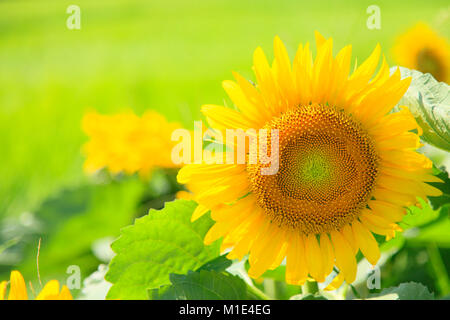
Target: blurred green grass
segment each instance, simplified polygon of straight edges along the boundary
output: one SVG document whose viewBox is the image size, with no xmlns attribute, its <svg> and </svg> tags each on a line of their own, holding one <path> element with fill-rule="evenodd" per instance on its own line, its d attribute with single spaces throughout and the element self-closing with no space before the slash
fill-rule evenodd
<svg viewBox="0 0 450 320">
<path fill-rule="evenodd" d="M 158 111 L 190 128 L 194 119 L 201 119 L 200 106 L 206 103 L 222 104 L 226 96 L 221 87 L 222 80 L 231 78 L 231 70 L 238 71 L 251 80 L 252 53 L 257 46 L 262 46 L 268 57 L 272 57 L 273 36 L 279 35 L 285 43 L 292 58 L 299 43 L 314 40 L 314 29 L 328 37 L 333 37 L 335 50 L 347 44 L 353 44 L 353 57 L 363 61 L 379 41 L 389 62 L 393 66 L 389 50 L 397 34 L 421 20 L 429 23 L 445 36 L 450 37 L 449 5 L 447 0 L 376 1 L 381 9 L 381 30 L 368 30 L 366 26 L 367 9 L 374 1 L 245 1 L 239 0 L 195 1 L 79 0 L 75 3 L 81 7 L 81 30 L 68 30 L 66 26 L 66 9 L 74 1 L 28 0 L 0 0 L 0 227 L 8 217 L 19 217 L 25 212 L 34 212 L 47 222 L 46 231 L 55 233 L 41 264 L 48 274 L 64 274 L 67 263 L 89 264 L 88 274 L 100 261 L 85 253 L 96 236 L 117 235 L 120 227 L 130 223 L 135 212 L 124 213 L 116 209 L 111 199 L 135 201 L 140 187 L 135 186 L 127 193 L 118 186 L 89 188 L 90 182 L 83 173 L 81 147 L 86 138 L 81 131 L 80 124 L 83 113 L 91 107 L 103 113 L 112 113 L 128 108 L 139 114 L 150 108 Z M 22 267 L 26 275 L 35 276 L 35 244 L 30 239 Z M 70 208 L 60 205 L 66 200 L 69 207 L 73 204 L 70 191 L 83 198 L 85 187 L 89 190 L 84 200 L 86 207 L 73 216 Z M 106 229 L 97 228 L 88 235 L 80 234 L 80 240 L 74 239 L 77 232 L 87 232 L 89 223 L 101 224 L 100 219 L 108 219 L 108 209 L 112 211 Z M 50 199 L 56 199 L 57 205 L 50 216 L 46 212 Z M 135 210 L 133 203 L 127 201 L 129 210 Z M 98 199 L 99 203 L 90 202 L 90 196 Z M 447 12 L 447 21 L 442 19 Z"/>
</svg>

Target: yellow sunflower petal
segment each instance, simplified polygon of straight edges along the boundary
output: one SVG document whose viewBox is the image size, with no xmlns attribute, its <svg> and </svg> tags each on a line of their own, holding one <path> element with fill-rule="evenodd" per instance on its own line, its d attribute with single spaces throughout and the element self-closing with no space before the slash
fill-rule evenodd
<svg viewBox="0 0 450 320">
<path fill-rule="evenodd" d="M 13 271 L 11 272 L 10 279 L 10 288 L 8 298 L 8 300 L 28 300 L 27 290 L 26 288 L 25 281 L 23 277 L 19 271 Z"/>
<path fill-rule="evenodd" d="M 304 47 L 300 45 L 293 63 L 293 67 L 294 81 L 295 81 L 299 104 L 305 105 L 311 103 L 312 89 L 311 81 L 312 65 L 312 59 L 310 50 L 308 42 Z"/>
<path fill-rule="evenodd" d="M 47 283 L 39 294 L 36 298 L 36 300 L 55 300 L 59 295 L 59 288 L 60 286 L 58 281 L 56 280 L 52 280 Z"/>
<path fill-rule="evenodd" d="M 317 47 L 319 48 L 320 47 L 326 42 L 326 40 L 321 33 L 316 30 L 314 33 Z"/>
<path fill-rule="evenodd" d="M 386 202 L 377 200 L 371 200 L 367 203 L 372 210 L 373 214 L 374 214 L 383 218 L 387 220 L 387 221 L 398 222 L 396 221 L 401 221 L 406 213 L 406 209 L 402 208 L 403 207 L 396 206 Z"/>
<path fill-rule="evenodd" d="M 207 119 L 212 128 L 221 130 L 224 129 L 244 129 L 253 128 L 254 126 L 251 120 L 247 118 L 244 118 L 242 114 L 238 111 L 232 110 L 223 106 L 213 105 L 204 105 L 201 110 Z"/>
<path fill-rule="evenodd" d="M 332 242 L 334 247 L 334 251 L 336 260 L 336 263 L 338 267 L 344 275 L 345 282 L 352 283 L 356 276 L 356 261 L 353 250 L 350 245 L 340 232 L 336 231 L 330 232 Z"/>
<path fill-rule="evenodd" d="M 59 300 L 73 300 L 73 298 L 70 292 L 70 291 L 66 285 L 63 285 L 61 289 L 61 291 L 59 295 Z"/>
<path fill-rule="evenodd" d="M 398 102 L 408 88 L 412 78 L 407 78 L 403 80 L 400 80 L 400 71 L 398 70 L 381 86 L 375 89 L 371 92 L 361 101 L 361 105 L 366 107 L 355 110 L 362 122 L 368 127 L 376 123 L 379 118 L 387 114 Z"/>
<path fill-rule="evenodd" d="M 296 104 L 298 99 L 296 94 L 295 85 L 291 68 L 291 63 L 286 49 L 280 38 L 277 36 L 274 40 L 274 54 L 277 67 L 276 79 L 280 89 L 282 97 L 286 100 L 284 107 L 285 109 Z"/>
<path fill-rule="evenodd" d="M 424 182 L 420 183 L 420 186 L 423 192 L 424 193 L 428 196 L 437 197 L 442 195 L 443 194 L 441 190 L 426 183 L 422 183 Z"/>
<path fill-rule="evenodd" d="M 377 145 L 378 148 L 382 150 L 387 150 L 398 149 L 400 146 L 402 149 L 406 149 L 415 150 L 421 146 L 419 137 L 417 134 L 410 132 L 405 132 L 407 133 L 400 134 L 394 137 L 380 141 Z"/>
<path fill-rule="evenodd" d="M 227 93 L 231 100 L 232 100 L 242 113 L 242 115 L 248 119 L 251 128 L 255 128 L 263 126 L 266 120 L 260 110 L 260 106 L 256 105 L 250 101 L 248 99 L 241 87 L 236 83 L 232 81 L 227 80 L 223 82 L 223 87 Z"/>
<path fill-rule="evenodd" d="M 280 93 L 267 60 L 265 55 L 262 49 L 259 46 L 254 53 L 254 70 L 261 94 L 265 102 L 266 107 L 271 110 L 272 114 L 277 114 L 283 110 L 283 101 L 280 97 Z"/>
<path fill-rule="evenodd" d="M 254 206 L 244 204 L 244 205 L 236 206 L 242 208 L 234 216 L 230 217 L 230 219 L 217 222 L 210 228 L 204 239 L 205 244 L 209 244 L 223 236 L 235 228 L 237 228 L 252 211 Z M 228 208 L 226 209 L 232 211 L 232 208 Z"/>
<path fill-rule="evenodd" d="M 359 245 L 356 238 L 354 236 L 351 226 L 347 224 L 342 228 L 341 232 L 344 237 L 352 248 L 355 255 L 358 251 Z"/>
<path fill-rule="evenodd" d="M 421 154 L 411 151 L 389 150 L 384 152 L 380 154 L 382 161 L 382 165 L 390 167 L 403 169 L 408 170 L 416 170 L 421 168 L 428 169 L 432 167 L 432 163 L 425 155 Z"/>
<path fill-rule="evenodd" d="M 367 87 L 367 84 L 371 78 L 377 67 L 381 50 L 381 46 L 377 45 L 372 53 L 355 71 L 350 77 L 349 80 L 347 92 L 346 94 L 350 97 L 354 96 L 358 94 Z"/>
<path fill-rule="evenodd" d="M 266 121 L 270 120 L 271 116 L 270 112 L 264 108 L 265 104 L 264 100 L 260 93 L 255 86 L 246 79 L 239 74 L 233 71 L 233 75 L 242 91 L 249 103 L 257 107 L 257 111 L 261 117 Z"/>
<path fill-rule="evenodd" d="M 295 285 L 302 285 L 306 280 L 308 276 L 308 270 L 306 265 L 305 256 L 305 252 L 304 243 L 302 237 L 297 233 L 292 233 L 288 243 L 287 257 L 286 266 L 286 282 Z"/>
<path fill-rule="evenodd" d="M 380 174 L 378 178 L 377 183 L 380 187 L 393 191 L 400 193 L 404 193 L 406 192 L 409 194 L 419 196 L 423 198 L 427 196 L 426 195 L 421 187 L 420 182 L 398 178 L 393 178 L 386 175 Z"/>
<path fill-rule="evenodd" d="M 330 274 L 332 272 L 334 264 L 334 257 L 333 248 L 328 235 L 324 233 L 320 235 L 320 248 L 322 256 L 324 275 L 326 276 Z"/>
<path fill-rule="evenodd" d="M 393 177 L 408 179 L 415 180 L 415 181 L 432 182 L 437 182 L 442 183 L 443 181 L 437 177 L 431 174 L 431 170 L 422 170 L 408 171 L 397 168 L 396 169 L 388 167 L 381 167 L 380 165 L 380 173 L 386 175 Z"/>
<path fill-rule="evenodd" d="M 378 261 L 380 257 L 380 253 L 378 245 L 376 241 L 371 232 L 366 229 L 362 224 L 355 220 L 352 224 L 353 233 L 358 242 L 361 251 L 367 259 L 374 266 Z"/>
<path fill-rule="evenodd" d="M 362 81 L 364 79 L 363 83 L 364 82 L 368 82 L 372 76 L 375 71 L 378 64 L 381 51 L 381 47 L 378 43 L 375 48 L 371 54 L 357 69 L 351 76 L 350 79 L 355 81 L 356 80 Z"/>
<path fill-rule="evenodd" d="M 276 257 L 273 261 L 269 269 L 272 270 L 278 267 L 282 263 L 285 258 L 287 254 L 287 249 L 288 245 L 287 240 L 287 235 L 286 233 L 284 237 L 284 241 L 282 244 L 281 248 L 278 253 Z"/>
<path fill-rule="evenodd" d="M 216 179 L 225 176 L 229 177 L 235 175 L 243 173 L 245 170 L 245 166 L 241 165 L 231 164 L 191 164 L 184 167 L 178 172 L 177 179 L 179 183 L 183 184 L 188 183 L 190 180 L 195 179 L 203 180 L 201 179 L 211 179 L 212 175 Z"/>
<path fill-rule="evenodd" d="M 313 69 L 311 82 L 312 88 L 312 102 L 319 103 L 323 103 L 328 100 L 329 94 L 329 88 L 332 78 L 330 77 L 332 65 L 330 60 L 332 56 L 332 39 L 328 39 L 323 45 L 318 48 L 318 53 L 313 65 Z"/>
<path fill-rule="evenodd" d="M 265 222 L 266 222 L 266 218 L 257 210 L 255 210 L 255 215 L 250 218 L 250 219 L 245 221 L 244 224 L 248 222 L 246 231 L 243 235 L 235 245 L 233 249 L 227 256 L 230 259 L 237 259 L 241 260 L 249 251 L 252 245 L 263 227 Z M 239 227 L 242 228 L 242 225 Z"/>
<path fill-rule="evenodd" d="M 254 230 L 258 230 L 260 225 L 262 225 L 265 217 L 262 216 L 258 209 L 253 208 L 250 214 L 243 219 L 241 224 L 237 227 L 230 231 L 225 237 L 222 242 L 221 252 L 228 248 L 234 247 L 232 251 L 230 252 L 230 259 L 236 259 L 231 257 L 236 254 L 241 257 L 248 253 L 252 243 L 252 239 L 249 235 Z M 240 250 L 233 250 L 240 245 Z"/>
<path fill-rule="evenodd" d="M 391 203 L 395 205 L 404 206 L 409 206 L 413 205 L 417 203 L 417 200 L 415 196 L 411 195 L 404 194 L 380 187 L 374 190 L 372 194 L 376 198 L 374 199 L 380 200 Z"/>
<path fill-rule="evenodd" d="M 194 211 L 191 217 L 191 220 L 192 222 L 196 220 L 202 216 L 210 210 L 210 209 L 200 204 L 199 204 Z"/>
<path fill-rule="evenodd" d="M 335 61 L 332 68 L 332 74 L 334 75 L 331 80 L 329 91 L 329 95 L 328 100 L 330 105 L 335 105 L 340 104 L 337 100 L 341 91 L 345 91 L 344 89 L 348 83 L 347 82 L 350 70 L 352 46 L 345 46 L 337 55 Z"/>
<path fill-rule="evenodd" d="M 309 272 L 314 279 L 319 282 L 325 281 L 325 278 L 323 262 L 322 253 L 315 235 L 311 234 L 306 236 L 304 241 L 305 245 L 305 257 Z"/>
<path fill-rule="evenodd" d="M 0 300 L 4 300 L 5 298 L 7 285 L 7 281 L 3 281 L 1 282 L 0 283 Z"/>
<path fill-rule="evenodd" d="M 380 227 L 380 226 L 373 223 L 372 220 L 368 219 L 366 215 L 361 215 L 360 218 L 361 223 L 368 229 L 372 232 L 381 235 L 391 238 L 395 237 L 395 230 L 391 227 Z"/>
<path fill-rule="evenodd" d="M 273 225 L 269 228 L 269 232 L 266 234 L 262 234 L 262 238 L 258 238 L 255 242 L 250 251 L 250 268 L 248 272 L 252 278 L 257 278 L 261 276 L 265 271 L 271 267 L 276 259 L 279 259 L 279 254 L 284 244 L 285 240 L 285 232 L 281 229 Z"/>
<path fill-rule="evenodd" d="M 324 290 L 329 291 L 331 291 L 339 289 L 343 283 L 344 281 L 344 276 L 343 271 L 336 275 L 336 276 L 332 281 Z"/>
</svg>

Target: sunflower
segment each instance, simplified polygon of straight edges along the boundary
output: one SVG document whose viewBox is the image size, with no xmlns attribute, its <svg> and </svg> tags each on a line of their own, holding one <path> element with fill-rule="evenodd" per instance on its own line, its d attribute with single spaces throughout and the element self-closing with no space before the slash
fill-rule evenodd
<svg viewBox="0 0 450 320">
<path fill-rule="evenodd" d="M 82 122 L 83 129 L 90 139 L 84 146 L 84 152 L 87 158 L 84 165 L 85 170 L 90 173 L 105 167 L 114 174 L 121 172 L 131 174 L 138 172 L 143 175 L 148 175 L 155 167 L 166 168 L 178 167 L 171 161 L 171 151 L 174 145 L 171 139 L 171 132 L 182 127 L 177 123 L 169 123 L 164 116 L 154 111 L 148 111 L 141 118 L 131 112 L 126 112 L 110 115 L 102 115 L 95 112 L 90 112 L 85 115 Z"/>
<path fill-rule="evenodd" d="M 450 83 L 450 46 L 448 41 L 444 38 L 440 36 L 427 25 L 421 22 L 416 25 L 398 38 L 393 49 L 393 54 L 398 64 L 405 67 L 418 70 L 424 73 L 430 73 L 439 81 Z"/>
<path fill-rule="evenodd" d="M 63 285 L 61 289 L 58 280 L 52 280 L 47 283 L 39 294 L 36 298 L 36 300 L 73 300 L 72 296 L 67 286 Z M 10 287 L 8 296 L 8 300 L 28 300 L 28 296 L 26 287 L 24 279 L 22 275 L 19 271 L 12 271 L 10 277 L 10 281 L 9 283 Z M 6 296 L 6 291 L 8 284 L 7 280 L 0 282 L 0 300 L 5 300 Z"/>
<path fill-rule="evenodd" d="M 395 113 L 389 113 L 406 91 L 410 83 L 410 78 L 402 80 L 398 69 L 391 75 L 384 57 L 378 74 L 374 75 L 380 59 L 380 45 L 351 75 L 351 46 L 345 46 L 334 58 L 332 54 L 332 39 L 326 39 L 316 32 L 317 57 L 313 60 L 309 44 L 299 46 L 292 65 L 284 45 L 277 36 L 274 41 L 274 60 L 271 67 L 260 47 L 254 53 L 255 85 L 234 72 L 235 81 L 223 81 L 223 87 L 235 105 L 236 109 L 213 105 L 203 106 L 202 111 L 211 125 L 218 130 L 259 128 L 278 129 L 279 141 L 279 171 L 272 175 L 261 175 L 264 163 L 225 164 L 188 164 L 179 171 L 178 182 L 187 184 L 199 205 L 193 213 L 192 221 L 209 211 L 215 223 L 203 239 L 206 245 L 222 237 L 221 251 L 229 250 L 227 257 L 231 259 L 241 259 L 248 254 L 250 266 L 249 275 L 258 279 L 266 270 L 276 268 L 286 258 L 286 280 L 288 284 L 300 285 L 310 278 L 322 283 L 336 265 L 338 273 L 329 288 L 337 288 L 344 280 L 349 283 L 354 281 L 357 269 L 356 255 L 359 249 L 371 264 L 376 264 L 380 256 L 378 244 L 373 234 L 379 234 L 389 239 L 394 237 L 407 207 L 417 203 L 417 197 L 437 196 L 441 192 L 425 182 L 441 181 L 431 174 L 432 162 L 414 150 L 420 146 L 418 133 L 420 129 L 407 108 Z"/>
</svg>

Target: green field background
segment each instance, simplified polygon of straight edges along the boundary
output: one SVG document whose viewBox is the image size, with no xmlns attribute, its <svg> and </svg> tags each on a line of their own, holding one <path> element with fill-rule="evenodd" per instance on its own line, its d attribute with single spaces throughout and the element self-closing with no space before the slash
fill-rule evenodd
<svg viewBox="0 0 450 320">
<path fill-rule="evenodd" d="M 177 121 L 190 128 L 193 120 L 201 119 L 200 106 L 206 103 L 222 104 L 225 98 L 221 80 L 231 79 L 231 71 L 237 71 L 252 80 L 252 53 L 257 46 L 262 46 L 268 57 L 272 57 L 273 36 L 280 35 L 292 58 L 299 43 L 314 40 L 314 30 L 318 30 L 326 37 L 333 37 L 335 51 L 347 44 L 353 44 L 353 56 L 362 62 L 379 42 L 390 64 L 394 65 L 390 51 L 396 36 L 420 20 L 425 21 L 446 37 L 450 36 L 449 2 L 445 0 L 371 1 L 247 1 L 239 0 L 171 1 L 101 0 L 97 1 L 3 0 L 0 5 L 0 244 L 10 249 L 0 254 L 0 276 L 5 279 L 11 269 L 19 267 L 28 278 L 36 279 L 36 238 L 42 237 L 41 273 L 44 278 L 64 275 L 66 266 L 73 263 L 82 265 L 84 276 L 93 271 L 100 260 L 87 252 L 95 239 L 108 236 L 117 236 L 119 229 L 132 221 L 130 210 L 136 212 L 136 199 L 146 192 L 140 182 L 132 179 L 123 183 L 95 184 L 83 174 L 81 146 L 87 139 L 79 126 L 85 110 L 95 109 L 102 113 L 111 113 L 130 108 L 140 115 L 147 109 L 156 109 L 172 121 Z M 367 6 L 377 4 L 381 10 L 381 30 L 369 30 L 366 26 Z M 81 30 L 68 30 L 66 9 L 71 3 L 81 7 Z"/>
</svg>

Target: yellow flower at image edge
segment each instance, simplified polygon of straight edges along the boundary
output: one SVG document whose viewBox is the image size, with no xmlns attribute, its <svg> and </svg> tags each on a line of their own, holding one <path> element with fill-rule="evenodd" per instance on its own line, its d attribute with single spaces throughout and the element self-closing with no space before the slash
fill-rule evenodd
<svg viewBox="0 0 450 320">
<path fill-rule="evenodd" d="M 19 271 L 12 271 L 11 273 L 9 285 L 9 294 L 7 295 L 8 282 L 4 281 L 0 282 L 0 300 L 5 300 L 7 296 L 7 300 L 28 300 L 28 296 L 25 282 L 23 277 Z M 47 283 L 39 294 L 36 298 L 36 300 L 73 300 L 72 296 L 67 286 L 63 285 L 61 289 L 58 280 L 52 280 Z"/>
<path fill-rule="evenodd" d="M 208 244 L 222 237 L 221 251 L 229 249 L 228 259 L 241 259 L 248 254 L 250 266 L 249 275 L 258 279 L 266 270 L 277 268 L 286 257 L 286 282 L 300 286 L 309 278 L 323 283 L 336 265 L 339 273 L 327 289 L 337 289 L 345 279 L 348 284 L 355 280 L 357 265 L 355 256 L 359 249 L 371 264 L 376 264 L 380 256 L 379 248 L 373 233 L 393 239 L 406 210 L 406 206 L 417 204 L 417 197 L 438 196 L 441 192 L 425 182 L 441 182 L 431 172 L 432 162 L 414 150 L 420 146 L 418 133 L 422 132 L 406 107 L 395 113 L 389 113 L 406 91 L 412 79 L 401 80 L 399 69 L 390 76 L 389 68 L 384 58 L 379 72 L 374 76 L 380 57 L 380 46 L 376 47 L 370 57 L 351 74 L 351 46 L 346 46 L 334 58 L 332 54 L 332 39 L 327 40 L 316 33 L 317 55 L 314 61 L 308 44 L 299 46 L 292 65 L 284 45 L 277 36 L 274 42 L 274 60 L 271 67 L 260 47 L 254 53 L 255 86 L 235 72 L 235 81 L 223 81 L 223 87 L 238 109 L 206 104 L 202 109 L 210 125 L 216 129 L 279 129 L 279 171 L 273 175 L 261 175 L 262 164 L 191 164 L 182 168 L 178 175 L 178 182 L 187 184 L 199 204 L 192 216 L 193 221 L 210 210 L 215 223 L 203 240 Z"/>
<path fill-rule="evenodd" d="M 171 134 L 175 130 L 182 127 L 176 123 L 170 123 L 160 114 L 154 111 L 148 111 L 141 118 L 131 112 L 127 112 L 111 115 L 101 115 L 95 112 L 90 112 L 85 115 L 82 122 L 82 128 L 90 139 L 84 146 L 83 150 L 87 158 L 84 166 L 86 171 L 91 173 L 105 167 L 114 174 L 121 172 L 131 174 L 138 172 L 146 176 L 154 167 L 167 168 L 177 167 L 173 163 L 171 157 L 171 151 L 174 144 L 171 140 Z"/>
<path fill-rule="evenodd" d="M 415 69 L 424 73 L 431 73 L 435 79 L 439 81 L 450 83 L 450 44 L 445 38 L 441 37 L 427 25 L 423 23 L 419 23 L 397 38 L 393 50 L 393 54 L 396 61 L 399 65 L 412 69 Z"/>
</svg>

